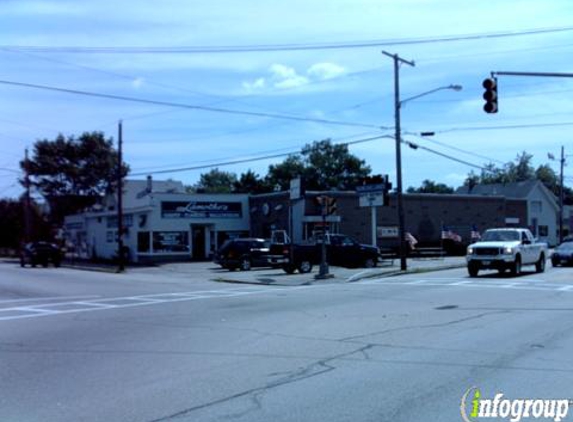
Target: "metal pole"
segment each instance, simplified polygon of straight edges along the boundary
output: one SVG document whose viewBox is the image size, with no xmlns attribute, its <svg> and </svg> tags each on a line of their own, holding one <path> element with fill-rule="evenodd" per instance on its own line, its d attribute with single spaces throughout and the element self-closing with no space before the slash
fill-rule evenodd
<svg viewBox="0 0 573 422">
<path fill-rule="evenodd" d="M 31 208 L 30 187 L 29 170 L 29 166 L 28 149 L 25 149 L 25 186 L 26 190 L 25 195 L 25 201 L 24 205 L 25 209 L 24 213 L 25 223 L 24 221 L 25 226 L 24 241 L 26 243 L 31 241 Z"/>
<path fill-rule="evenodd" d="M 563 210 L 564 188 L 564 178 L 563 173 L 564 165 L 565 161 L 564 146 L 561 147 L 560 171 L 560 181 L 559 214 L 559 243 L 563 243 Z"/>
<path fill-rule="evenodd" d="M 326 198 L 327 197 L 323 196 L 322 203 L 322 219 L 323 231 L 321 249 L 321 260 L 318 277 L 324 278 L 328 276 L 329 270 L 326 254 L 326 240 L 327 236 L 326 225 L 326 216 L 327 212 L 326 208 L 327 206 L 326 202 Z"/>
<path fill-rule="evenodd" d="M 390 57 L 394 60 L 394 73 L 395 95 L 395 132 L 396 154 L 397 189 L 396 193 L 397 199 L 398 223 L 399 227 L 399 245 L 400 267 L 402 271 L 407 270 L 407 263 L 405 243 L 405 220 L 403 203 L 402 186 L 401 150 L 401 138 L 400 115 L 401 105 L 399 87 L 399 67 L 400 63 L 404 63 L 414 67 L 414 62 L 405 60 L 401 58 L 396 54 L 392 54 L 382 51 L 383 54 Z"/>
<path fill-rule="evenodd" d="M 123 197 L 122 192 L 123 188 L 122 177 L 122 122 L 120 119 L 118 126 L 118 153 L 117 176 L 117 216 L 118 222 L 117 226 L 118 230 L 117 238 L 118 248 L 118 272 L 122 272 L 125 270 L 124 261 L 123 229 Z"/>
<path fill-rule="evenodd" d="M 376 247 L 377 245 L 377 235 L 376 237 L 377 232 L 376 227 L 377 223 L 376 212 L 376 207 L 373 205 L 371 205 L 371 226 L 372 242 L 372 246 Z"/>
</svg>

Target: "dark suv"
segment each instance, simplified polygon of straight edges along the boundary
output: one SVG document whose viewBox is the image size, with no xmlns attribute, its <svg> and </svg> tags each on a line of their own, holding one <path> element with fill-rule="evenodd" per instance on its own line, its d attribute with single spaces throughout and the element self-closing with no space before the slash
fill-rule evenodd
<svg viewBox="0 0 573 422">
<path fill-rule="evenodd" d="M 215 253 L 214 262 L 227 269 L 233 271 L 238 268 L 243 271 L 247 271 L 254 267 L 270 266 L 268 259 L 270 248 L 270 242 L 263 239 L 255 238 L 237 238 L 235 239 L 227 240 L 219 250 Z"/>
<path fill-rule="evenodd" d="M 20 252 L 20 263 L 21 267 L 25 267 L 26 264 L 30 264 L 33 267 L 40 265 L 47 267 L 51 262 L 55 267 L 59 267 L 63 256 L 62 252 L 57 245 L 47 242 L 33 242 L 25 245 Z"/>
</svg>

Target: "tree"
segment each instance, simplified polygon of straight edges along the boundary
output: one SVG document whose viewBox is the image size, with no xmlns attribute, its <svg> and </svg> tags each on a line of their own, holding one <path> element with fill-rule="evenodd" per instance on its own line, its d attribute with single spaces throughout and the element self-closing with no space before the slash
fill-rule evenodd
<svg viewBox="0 0 573 422">
<path fill-rule="evenodd" d="M 362 180 L 370 174 L 371 170 L 363 161 L 350 153 L 346 144 L 334 144 L 328 139 L 307 144 L 302 150 L 300 154 L 291 155 L 280 164 L 270 166 L 267 179 L 270 186 L 275 186 L 282 190 L 288 189 L 290 185 L 290 180 L 299 176 L 303 178 L 306 188 L 310 190 L 351 190 L 360 185 Z"/>
<path fill-rule="evenodd" d="M 501 184 L 518 182 L 532 180 L 539 180 L 551 191 L 558 197 L 560 194 L 560 186 L 558 176 L 549 164 L 540 165 L 536 170 L 531 163 L 533 156 L 524 151 L 520 154 L 518 154 L 513 162 L 509 162 L 498 168 L 494 163 L 487 163 L 479 176 L 472 170 L 468 175 L 463 185 L 472 187 L 478 184 Z M 564 204 L 570 205 L 573 204 L 573 190 L 564 186 Z"/>
<path fill-rule="evenodd" d="M 19 164 L 23 170 L 28 172 L 32 186 L 38 190 L 50 205 L 52 220 L 56 223 L 61 223 L 65 215 L 75 213 L 86 207 L 93 205 L 103 194 L 111 192 L 116 184 L 118 157 L 117 151 L 113 147 L 112 138 L 106 139 L 102 132 L 85 132 L 79 137 L 58 135 L 55 140 L 42 139 L 35 142 L 32 156 L 27 162 L 23 161 Z M 122 173 L 124 177 L 130 171 L 126 164 L 122 162 Z"/>
<path fill-rule="evenodd" d="M 258 194 L 267 192 L 272 191 L 271 187 L 264 178 L 258 177 L 260 176 L 249 169 L 246 173 L 242 173 L 238 181 L 235 182 L 233 188 L 233 192 L 237 193 L 241 193 Z"/>
<path fill-rule="evenodd" d="M 301 156 L 299 155 L 289 155 L 283 162 L 276 165 L 270 165 L 266 179 L 266 181 L 271 190 L 287 190 L 290 186 L 290 180 L 305 175 L 306 171 L 306 167 Z"/>
<path fill-rule="evenodd" d="M 234 187 L 238 180 L 236 174 L 231 172 L 220 171 L 217 167 L 206 173 L 201 174 L 199 182 L 192 186 L 190 190 L 199 193 L 232 193 Z"/>
<path fill-rule="evenodd" d="M 437 183 L 431 180 L 426 179 L 422 183 L 421 187 L 417 188 L 409 187 L 407 190 L 408 193 L 433 193 L 446 194 L 450 194 L 454 193 L 454 188 L 446 185 L 442 183 Z"/>
</svg>

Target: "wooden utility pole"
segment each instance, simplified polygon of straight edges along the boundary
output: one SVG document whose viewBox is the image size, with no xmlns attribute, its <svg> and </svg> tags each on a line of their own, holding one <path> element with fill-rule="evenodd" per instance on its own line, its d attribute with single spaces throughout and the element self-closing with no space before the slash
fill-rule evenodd
<svg viewBox="0 0 573 422">
<path fill-rule="evenodd" d="M 124 230 L 123 225 L 123 197 L 122 193 L 123 189 L 122 154 L 122 122 L 120 119 L 118 126 L 118 152 L 117 175 L 117 223 L 118 263 L 118 272 L 122 272 L 125 270 L 124 259 L 124 255 L 123 234 Z"/>
</svg>

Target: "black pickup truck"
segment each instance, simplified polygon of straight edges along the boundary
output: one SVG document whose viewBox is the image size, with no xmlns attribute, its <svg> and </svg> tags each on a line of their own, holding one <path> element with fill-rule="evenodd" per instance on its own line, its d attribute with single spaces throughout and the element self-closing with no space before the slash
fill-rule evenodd
<svg viewBox="0 0 573 422">
<path fill-rule="evenodd" d="M 340 234 L 326 234 L 325 239 L 326 243 L 327 261 L 329 265 L 348 267 L 365 267 L 370 268 L 376 266 L 380 258 L 378 248 L 373 246 L 361 244 L 348 236 Z M 321 258 L 322 237 L 312 240 L 306 243 L 297 244 L 272 242 L 270 246 L 270 252 L 268 256 L 269 263 L 273 265 L 281 265 L 285 272 L 292 273 L 297 270 L 302 273 L 306 273 L 312 270 L 313 265 L 319 265 Z"/>
</svg>

